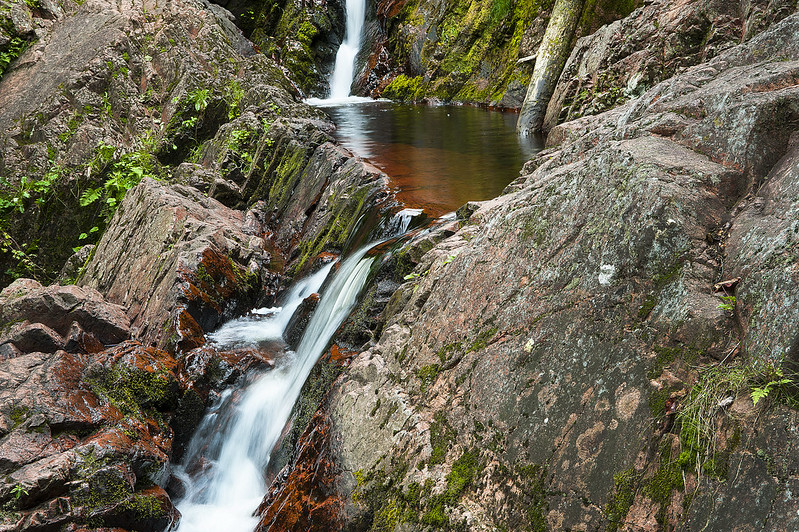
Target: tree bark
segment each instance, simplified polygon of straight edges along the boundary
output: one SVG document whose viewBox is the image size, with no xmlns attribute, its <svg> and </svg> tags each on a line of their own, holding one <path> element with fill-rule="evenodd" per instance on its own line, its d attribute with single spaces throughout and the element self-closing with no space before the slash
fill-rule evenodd
<svg viewBox="0 0 799 532">
<path fill-rule="evenodd" d="M 586 0 L 556 0 L 551 17 L 541 44 L 538 50 L 535 67 L 517 123 L 517 131 L 522 132 L 540 131 L 545 117 L 547 105 L 552 96 L 559 77 L 571 50 L 571 43 Z"/>
</svg>

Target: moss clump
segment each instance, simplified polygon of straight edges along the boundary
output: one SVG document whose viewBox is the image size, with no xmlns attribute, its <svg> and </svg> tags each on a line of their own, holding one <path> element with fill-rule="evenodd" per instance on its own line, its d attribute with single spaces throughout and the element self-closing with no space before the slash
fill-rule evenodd
<svg viewBox="0 0 799 532">
<path fill-rule="evenodd" d="M 478 333 L 469 347 L 466 352 L 468 353 L 473 352 L 479 351 L 483 349 L 487 346 L 488 341 L 493 338 L 496 334 L 498 330 L 495 326 L 491 328 L 486 330 Z"/>
<path fill-rule="evenodd" d="M 434 420 L 430 427 L 430 442 L 432 450 L 429 462 L 431 466 L 438 464 L 443 463 L 450 446 L 455 440 L 457 434 L 453 428 L 449 425 L 445 415 L 441 412 L 437 412 L 434 416 Z"/>
<path fill-rule="evenodd" d="M 415 371 L 416 375 L 422 382 L 422 386 L 425 388 L 434 382 L 437 378 L 441 371 L 441 366 L 438 364 L 431 364 L 423 366 Z"/>
<path fill-rule="evenodd" d="M 86 482 L 74 493 L 73 500 L 75 505 L 83 507 L 89 515 L 99 508 L 117 505 L 129 498 L 133 492 L 133 486 L 123 478 L 122 473 L 119 469 L 112 467 L 105 467 L 89 462 L 88 468 L 98 467 L 95 471 L 86 477 Z"/>
<path fill-rule="evenodd" d="M 9 416 L 12 422 L 12 430 L 22 424 L 28 418 L 30 413 L 30 409 L 24 406 L 12 405 L 9 410 Z"/>
<path fill-rule="evenodd" d="M 684 490 L 684 484 L 682 470 L 677 460 L 672 458 L 671 441 L 667 440 L 661 443 L 660 466 L 653 476 L 644 482 L 642 488 L 643 494 L 659 505 L 659 509 L 656 519 L 661 526 L 665 526 L 667 517 L 667 512 L 674 490 Z"/>
<path fill-rule="evenodd" d="M 423 80 L 422 76 L 411 77 L 401 74 L 392 80 L 392 82 L 383 90 L 383 96 L 395 100 L 405 102 L 415 101 L 422 98 L 424 92 L 422 86 Z"/>
<path fill-rule="evenodd" d="M 124 509 L 133 513 L 137 518 L 142 519 L 157 517 L 163 515 L 165 509 L 162 503 L 157 497 L 149 495 L 137 494 L 123 504 Z"/>
<path fill-rule="evenodd" d="M 656 345 L 653 348 L 657 355 L 655 360 L 647 373 L 647 378 L 654 379 L 660 376 L 666 366 L 679 359 L 691 365 L 695 364 L 703 353 L 700 349 L 693 347 L 685 346 L 681 344 L 671 346 L 664 346 Z"/>
<path fill-rule="evenodd" d="M 139 417 L 145 413 L 154 414 L 153 409 L 173 406 L 177 398 L 174 380 L 165 369 L 158 369 L 150 371 L 146 369 L 133 368 L 125 365 L 119 365 L 110 370 L 106 370 L 97 375 L 87 379 L 94 392 L 103 397 L 116 406 L 123 414 Z"/>
<path fill-rule="evenodd" d="M 444 492 L 429 499 L 428 509 L 422 517 L 422 523 L 434 527 L 443 528 L 451 526 L 445 510 L 447 506 L 455 506 L 463 494 L 472 484 L 481 466 L 477 449 L 464 452 L 453 464 L 451 472 L 446 476 L 447 487 Z"/>
<path fill-rule="evenodd" d="M 644 302 L 640 307 L 638 311 L 638 319 L 642 321 L 646 319 L 657 304 L 657 298 L 653 293 L 647 296 Z"/>
<path fill-rule="evenodd" d="M 614 490 L 609 499 L 605 507 L 605 515 L 609 522 L 607 530 L 614 532 L 618 530 L 633 503 L 640 479 L 640 475 L 633 469 L 631 468 L 615 475 L 614 476 Z"/>
</svg>

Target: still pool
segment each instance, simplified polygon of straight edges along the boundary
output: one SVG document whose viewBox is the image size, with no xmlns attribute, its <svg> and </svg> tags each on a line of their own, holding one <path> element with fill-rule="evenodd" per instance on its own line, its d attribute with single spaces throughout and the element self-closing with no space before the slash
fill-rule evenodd
<svg viewBox="0 0 799 532">
<path fill-rule="evenodd" d="M 361 101 L 323 106 L 337 126 L 336 138 L 342 145 L 369 161 L 390 176 L 398 197 L 406 206 L 424 209 L 428 215 L 436 216 L 453 211 L 468 201 L 489 199 L 500 195 L 505 186 L 518 176 L 523 163 L 542 148 L 542 138 L 530 136 L 522 137 L 515 132 L 516 114 L 461 106 L 431 106 L 405 105 L 387 101 Z"/>
</svg>

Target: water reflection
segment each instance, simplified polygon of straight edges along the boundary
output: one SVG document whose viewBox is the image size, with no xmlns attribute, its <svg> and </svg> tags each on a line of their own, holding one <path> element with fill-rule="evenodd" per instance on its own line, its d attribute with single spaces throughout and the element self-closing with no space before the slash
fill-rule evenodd
<svg viewBox="0 0 799 532">
<path fill-rule="evenodd" d="M 385 101 L 327 106 L 324 110 L 329 113 L 338 127 L 336 135 L 339 141 L 355 153 L 369 160 L 388 174 L 398 189 L 398 196 L 407 206 L 422 208 L 431 215 L 436 216 L 456 209 L 470 200 L 482 200 L 495 197 L 517 176 L 523 163 L 543 147 L 541 138 L 533 136 L 519 137 L 515 131 L 516 114 L 490 111 L 469 107 L 403 105 Z"/>
</svg>

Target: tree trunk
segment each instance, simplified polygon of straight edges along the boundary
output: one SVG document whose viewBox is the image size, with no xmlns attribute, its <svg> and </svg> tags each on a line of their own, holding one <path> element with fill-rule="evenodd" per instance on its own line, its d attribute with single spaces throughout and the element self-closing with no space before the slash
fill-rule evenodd
<svg viewBox="0 0 799 532">
<path fill-rule="evenodd" d="M 571 50 L 571 43 L 586 0 L 556 0 L 551 17 L 541 44 L 538 50 L 535 67 L 517 123 L 517 131 L 521 132 L 540 131 L 545 117 L 547 105 L 552 96 L 559 77 Z"/>
</svg>

